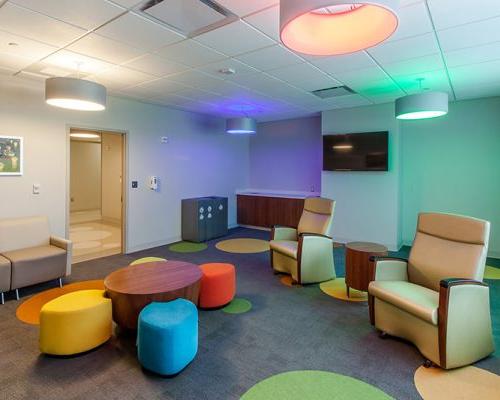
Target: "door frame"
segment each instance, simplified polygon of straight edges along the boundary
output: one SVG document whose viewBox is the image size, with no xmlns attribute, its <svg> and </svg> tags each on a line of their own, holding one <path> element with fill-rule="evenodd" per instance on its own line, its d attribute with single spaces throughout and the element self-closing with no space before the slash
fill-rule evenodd
<svg viewBox="0 0 500 400">
<path fill-rule="evenodd" d="M 121 253 L 125 255 L 128 251 L 128 209 L 128 183 L 129 177 L 128 164 L 129 148 L 128 143 L 129 131 L 125 130 L 110 128 L 106 128 L 83 124 L 76 123 L 74 124 L 66 124 L 66 190 L 65 213 L 65 236 L 69 239 L 70 225 L 70 209 L 71 193 L 70 195 L 71 151 L 70 146 L 71 142 L 70 133 L 71 129 L 94 130 L 92 131 L 103 132 L 113 134 L 118 134 L 122 136 L 122 184 L 121 225 Z"/>
</svg>

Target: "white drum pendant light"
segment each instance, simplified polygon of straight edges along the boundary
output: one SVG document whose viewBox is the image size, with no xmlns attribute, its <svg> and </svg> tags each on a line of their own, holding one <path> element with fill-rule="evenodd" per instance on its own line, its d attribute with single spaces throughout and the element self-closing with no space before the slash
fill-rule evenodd
<svg viewBox="0 0 500 400">
<path fill-rule="evenodd" d="M 226 132 L 232 134 L 255 134 L 257 129 L 257 124 L 255 119 L 247 117 L 240 117 L 236 118 L 231 118 L 226 121 Z"/>
<path fill-rule="evenodd" d="M 448 94 L 444 92 L 429 91 L 405 96 L 397 99 L 395 103 L 395 111 L 397 119 L 408 120 L 425 119 L 439 117 L 448 114 Z"/>
<path fill-rule="evenodd" d="M 106 89 L 104 86 L 94 82 L 76 78 L 58 77 L 46 79 L 45 96 L 47 104 L 67 109 L 89 111 L 100 111 L 106 109 Z"/>
<path fill-rule="evenodd" d="M 282 43 L 293 51 L 305 54 L 322 56 L 346 54 L 366 49 L 384 41 L 394 33 L 398 25 L 398 18 L 396 12 L 399 0 L 280 0 L 280 34 Z"/>
</svg>

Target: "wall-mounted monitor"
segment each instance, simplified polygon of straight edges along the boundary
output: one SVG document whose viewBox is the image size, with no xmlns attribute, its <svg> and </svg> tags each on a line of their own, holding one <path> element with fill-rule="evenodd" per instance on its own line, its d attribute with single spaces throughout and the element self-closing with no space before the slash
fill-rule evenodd
<svg viewBox="0 0 500 400">
<path fill-rule="evenodd" d="M 323 136 L 323 170 L 328 171 L 388 171 L 388 131 L 382 132 L 357 133 L 345 134 L 330 134 Z"/>
</svg>

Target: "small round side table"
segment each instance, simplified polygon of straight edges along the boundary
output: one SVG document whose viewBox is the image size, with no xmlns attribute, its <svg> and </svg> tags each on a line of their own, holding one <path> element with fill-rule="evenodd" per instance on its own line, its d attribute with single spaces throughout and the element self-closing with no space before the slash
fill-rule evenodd
<svg viewBox="0 0 500 400">
<path fill-rule="evenodd" d="M 372 278 L 374 265 L 370 260 L 370 256 L 387 256 L 388 250 L 386 246 L 375 243 L 365 242 L 351 242 L 346 244 L 345 263 L 345 279 L 347 290 L 347 295 L 349 298 L 349 290 L 352 288 L 362 291 L 368 291 L 368 286 Z"/>
</svg>

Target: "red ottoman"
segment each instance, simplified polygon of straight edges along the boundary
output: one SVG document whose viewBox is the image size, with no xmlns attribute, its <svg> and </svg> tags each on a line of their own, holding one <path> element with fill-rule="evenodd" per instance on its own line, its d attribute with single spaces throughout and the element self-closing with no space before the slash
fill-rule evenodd
<svg viewBox="0 0 500 400">
<path fill-rule="evenodd" d="M 208 263 L 200 266 L 203 275 L 202 275 L 199 298 L 199 308 L 215 308 L 223 306 L 231 302 L 235 296 L 236 288 L 236 279 L 235 268 L 232 264 L 222 263 Z"/>
</svg>

